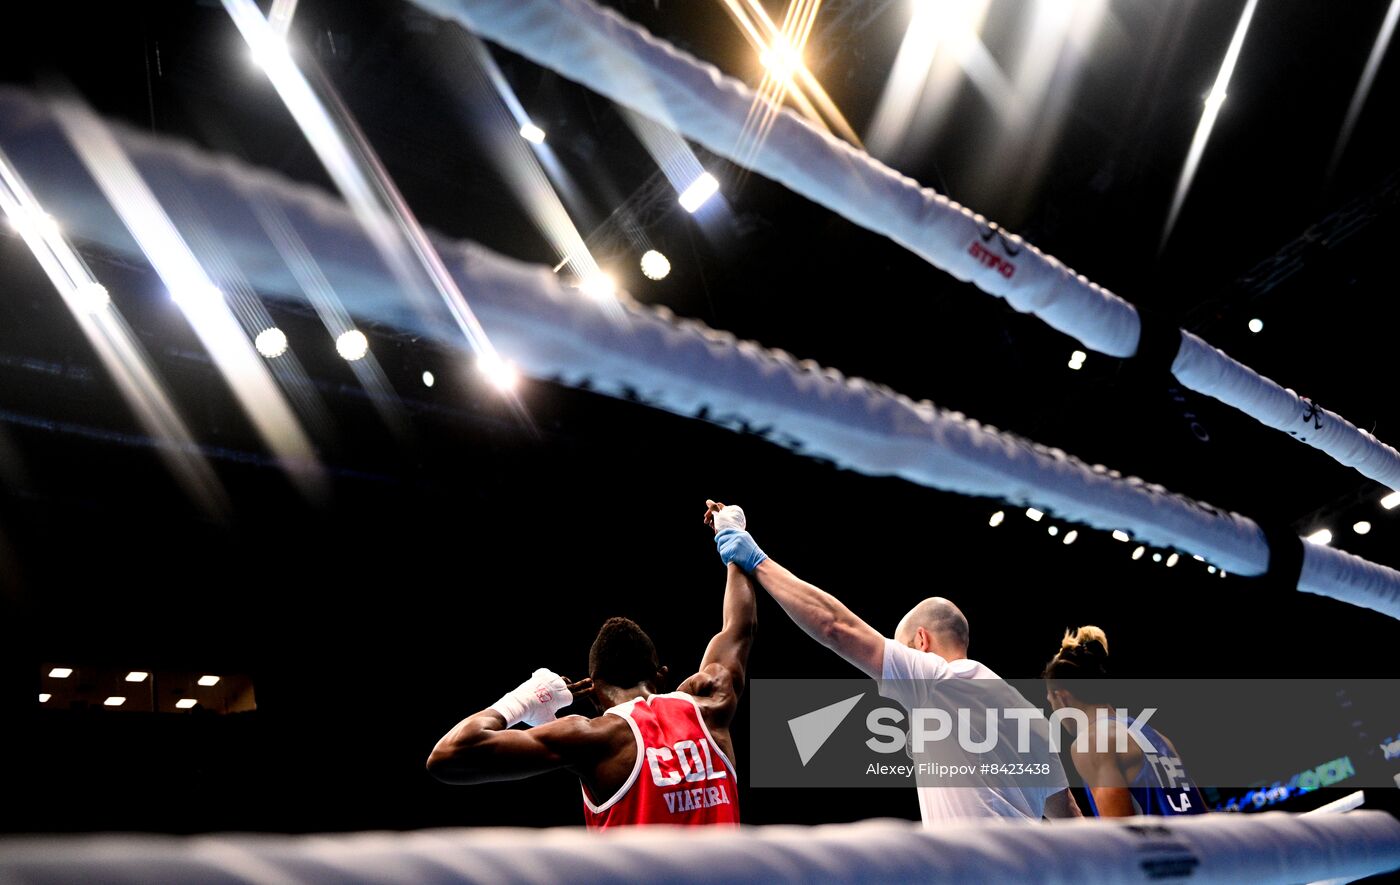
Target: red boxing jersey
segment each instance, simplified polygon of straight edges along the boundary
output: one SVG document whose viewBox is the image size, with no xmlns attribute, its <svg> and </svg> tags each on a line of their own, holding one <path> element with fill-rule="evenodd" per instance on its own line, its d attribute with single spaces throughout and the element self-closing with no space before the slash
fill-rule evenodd
<svg viewBox="0 0 1400 885">
<path fill-rule="evenodd" d="M 687 693 L 676 692 L 635 699 L 607 710 L 605 715 L 616 715 L 628 721 L 636 741 L 636 761 L 628 779 L 613 796 L 596 805 L 586 786 L 582 787 L 586 824 L 591 830 L 630 825 L 669 824 L 690 826 L 739 823 L 737 778 L 734 767 L 711 736 L 695 699 Z"/>
</svg>

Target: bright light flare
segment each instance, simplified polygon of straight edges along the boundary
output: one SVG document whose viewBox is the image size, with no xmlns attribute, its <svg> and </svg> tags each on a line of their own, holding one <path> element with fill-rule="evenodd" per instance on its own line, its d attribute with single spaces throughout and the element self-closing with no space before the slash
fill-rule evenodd
<svg viewBox="0 0 1400 885">
<path fill-rule="evenodd" d="M 221 487 L 158 380 L 141 345 L 116 309 L 111 309 L 111 298 L 105 287 L 96 281 L 87 265 L 62 236 L 57 223 L 47 223 L 48 214 L 44 213 L 7 157 L 0 150 L 0 210 L 20 234 L 64 302 L 135 416 L 152 438 L 169 444 L 161 447 L 160 454 L 187 492 L 212 515 L 222 515 L 224 498 Z"/>
<path fill-rule="evenodd" d="M 268 15 L 268 22 L 276 33 L 283 35 L 287 34 L 298 4 L 298 0 L 274 0 Z"/>
<path fill-rule="evenodd" d="M 422 382 L 425 387 L 430 388 L 434 386 L 436 380 L 434 374 L 430 371 L 423 371 L 421 378 Z"/>
<path fill-rule="evenodd" d="M 760 148 L 784 102 L 788 100 L 813 125 L 863 149 L 860 139 L 825 89 L 803 62 L 802 55 L 812 33 L 823 0 L 789 0 L 781 28 L 774 21 L 760 0 L 722 0 L 722 4 L 746 40 L 757 53 L 765 74 L 755 91 L 737 148 L 740 156 L 750 156 Z"/>
<path fill-rule="evenodd" d="M 668 258 L 662 253 L 656 250 L 648 250 L 640 258 L 640 269 L 647 278 L 656 281 L 665 279 L 671 271 L 671 264 Z"/>
<path fill-rule="evenodd" d="M 197 685 L 208 687 L 213 686 L 219 683 L 220 677 L 216 675 L 202 675 L 197 681 Z"/>
<path fill-rule="evenodd" d="M 1131 559 L 1135 561 L 1140 559 L 1145 555 L 1146 551 L 1145 546 L 1137 546 L 1131 555 Z"/>
<path fill-rule="evenodd" d="M 1363 520 L 1355 523 L 1352 527 L 1355 534 L 1362 535 L 1369 534 L 1372 529 L 1372 524 L 1368 521 Z"/>
<path fill-rule="evenodd" d="M 609 274 L 599 271 L 587 275 L 580 280 L 579 287 L 580 291 L 588 297 L 598 302 L 608 302 L 616 297 L 617 289 L 616 281 Z"/>
<path fill-rule="evenodd" d="M 526 122 L 520 127 L 519 132 L 522 138 L 531 143 L 536 145 L 541 144 L 545 141 L 546 135 L 543 129 L 530 122 Z"/>
<path fill-rule="evenodd" d="M 1080 370 L 1083 366 L 1087 358 L 1087 354 L 1084 351 L 1076 350 L 1072 352 L 1068 365 L 1071 370 Z"/>
<path fill-rule="evenodd" d="M 108 307 L 111 303 L 110 294 L 104 285 L 93 281 L 81 283 L 75 290 L 75 296 L 79 303 L 90 313 L 97 313 Z"/>
<path fill-rule="evenodd" d="M 39 693 L 38 698 L 39 703 L 47 703 L 51 699 L 52 695 L 49 693 Z"/>
<path fill-rule="evenodd" d="M 1025 512 L 1026 516 L 1033 521 L 1040 522 L 1044 515 L 1043 512 L 1033 508 L 1028 508 Z"/>
<path fill-rule="evenodd" d="M 478 320 L 433 245 L 360 130 L 339 102 L 323 102 L 288 53 L 273 55 L 267 68 L 269 79 L 398 283 L 417 309 L 429 316 L 434 310 L 427 298 L 430 291 L 438 295 L 474 353 L 494 354 L 494 350 Z M 254 0 L 221 0 L 224 7 L 250 47 L 264 53 L 269 45 L 283 39 L 263 16 Z"/>
<path fill-rule="evenodd" d="M 989 526 L 994 527 L 1000 526 L 1003 522 L 1005 517 L 1005 512 L 999 510 L 992 514 L 988 522 Z"/>
<path fill-rule="evenodd" d="M 711 173 L 704 172 L 679 195 L 679 204 L 689 213 L 695 213 L 719 191 L 719 182 Z"/>
<path fill-rule="evenodd" d="M 149 677 L 149 673 L 145 671 L 130 671 L 125 677 L 125 682 L 136 683 L 144 682 Z"/>
<path fill-rule="evenodd" d="M 1165 563 L 1166 567 L 1170 568 L 1176 566 L 1180 560 L 1180 555 L 1174 552 L 1168 556 Z"/>
<path fill-rule="evenodd" d="M 126 702 L 126 698 L 122 696 L 108 696 L 104 702 L 104 706 L 112 707 L 121 706 Z"/>
<path fill-rule="evenodd" d="M 288 347 L 288 340 L 286 335 L 280 328 L 270 327 L 259 332 L 255 339 L 255 347 L 261 355 L 269 359 L 273 359 L 283 355 Z"/>
<path fill-rule="evenodd" d="M 771 75 L 779 80 L 790 81 L 796 72 L 804 66 L 801 50 L 792 45 L 791 40 L 784 35 L 779 35 L 769 46 L 760 53 L 760 62 Z"/>
<path fill-rule="evenodd" d="M 337 352 L 343 359 L 352 362 L 364 358 L 369 351 L 369 342 L 365 335 L 359 330 L 351 329 L 340 334 L 337 338 L 335 344 Z"/>
<path fill-rule="evenodd" d="M 243 411 L 280 464 L 305 493 L 318 498 L 324 483 L 324 474 L 315 451 L 293 411 L 223 297 L 113 133 L 85 107 L 70 99 L 54 103 L 54 115 L 83 164 L 182 310 L 190 326 L 232 390 Z"/>
<path fill-rule="evenodd" d="M 951 108 L 965 71 L 986 94 L 994 107 L 1007 105 L 1010 86 L 978 35 L 990 5 L 990 0 L 917 0 L 912 5 L 913 13 L 865 134 L 870 152 L 886 158 L 913 141 L 912 134 L 921 134 L 938 125 Z"/>
<path fill-rule="evenodd" d="M 1387 510 L 1391 510 L 1400 505 L 1400 491 L 1394 491 L 1384 496 L 1380 501 L 1380 505 Z"/>
<path fill-rule="evenodd" d="M 1361 78 L 1355 91 L 1329 163 L 1329 174 L 1334 172 L 1345 150 L 1368 97 L 1381 64 L 1386 55 L 1400 16 L 1400 0 L 1392 0 L 1372 48 Z"/>
<path fill-rule="evenodd" d="M 1127 533 L 1120 530 L 1113 530 L 1112 535 L 1113 539 L 1122 542 L 1126 542 L 1130 540 L 1130 535 Z"/>
<path fill-rule="evenodd" d="M 513 391 L 519 383 L 519 373 L 513 364 L 498 357 L 489 357 L 483 354 L 478 360 L 478 368 L 491 384 L 504 393 Z"/>
<path fill-rule="evenodd" d="M 283 63 L 284 57 L 287 64 L 291 62 L 289 47 L 284 37 L 279 34 L 272 38 L 249 45 L 249 56 L 253 64 L 258 68 L 266 72 L 270 72 Z"/>
<path fill-rule="evenodd" d="M 1333 539 L 1333 534 L 1329 529 L 1323 528 L 1305 536 L 1305 540 L 1323 546 L 1330 545 Z"/>
<path fill-rule="evenodd" d="M 1077 539 L 1079 535 L 1077 530 L 1071 530 L 1067 532 L 1062 540 L 1063 544 L 1068 545 L 1073 544 Z"/>
<path fill-rule="evenodd" d="M 1258 318 L 1251 318 L 1248 322 L 1247 327 L 1251 333 L 1257 334 L 1263 331 L 1264 325 L 1263 321 Z"/>
<path fill-rule="evenodd" d="M 1259 0 L 1248 0 L 1241 15 L 1214 84 L 1205 101 L 1205 107 L 1183 167 L 1173 199 L 1161 241 L 1163 246 L 1170 236 L 1196 173 L 1227 93 L 1229 84 Z"/>
<path fill-rule="evenodd" d="M 188 698 L 182 698 L 177 701 L 175 705 L 177 709 L 190 709 L 196 706 L 198 702 L 196 699 Z"/>
<path fill-rule="evenodd" d="M 73 668 L 61 667 L 54 667 L 49 672 L 47 676 L 58 679 L 65 679 L 70 677 L 73 672 Z"/>
</svg>

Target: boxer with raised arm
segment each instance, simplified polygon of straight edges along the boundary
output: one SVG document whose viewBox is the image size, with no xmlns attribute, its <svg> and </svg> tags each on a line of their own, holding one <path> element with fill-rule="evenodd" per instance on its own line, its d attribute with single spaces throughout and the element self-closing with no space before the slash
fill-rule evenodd
<svg viewBox="0 0 1400 885">
<path fill-rule="evenodd" d="M 559 769 L 571 770 L 580 778 L 586 824 L 593 829 L 645 824 L 703 825 L 739 823 L 737 783 L 729 727 L 746 684 L 746 665 L 756 626 L 756 599 L 751 580 L 736 566 L 727 566 L 722 629 L 709 642 L 698 671 L 682 682 L 676 691 L 664 694 L 667 669 L 660 665 L 652 640 L 634 621 L 613 617 L 603 624 L 589 652 L 589 678 L 574 684 L 544 668 L 489 707 L 466 718 L 439 740 L 427 762 L 428 771 L 443 782 L 462 784 L 519 779 Z M 586 694 L 604 714 L 592 719 L 576 714 L 556 719 L 556 712 Z"/>
</svg>

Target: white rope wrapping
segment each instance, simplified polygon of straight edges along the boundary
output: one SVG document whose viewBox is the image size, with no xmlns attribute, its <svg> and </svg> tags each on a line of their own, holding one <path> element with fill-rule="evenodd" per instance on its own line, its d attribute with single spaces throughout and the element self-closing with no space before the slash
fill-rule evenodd
<svg viewBox="0 0 1400 885">
<path fill-rule="evenodd" d="M 622 105 L 665 124 L 716 153 L 776 181 L 865 228 L 889 237 L 959 280 L 1005 300 L 1016 310 L 1033 314 L 1097 352 L 1124 359 L 1137 353 L 1140 325 L 1135 307 L 1015 236 L 1003 235 L 982 217 L 813 126 L 787 109 L 775 116 L 771 131 L 757 150 L 738 151 L 754 93 L 743 84 L 645 32 L 616 13 L 587 0 L 411 0 L 428 11 L 454 21 Z M 1192 334 L 1185 332 L 1171 369 L 1182 385 L 1232 406 L 1271 428 L 1284 431 L 1389 488 L 1400 488 L 1400 452 L 1342 418 L 1257 373 Z"/>
<path fill-rule="evenodd" d="M 1382 812 L 1364 811 L 1340 815 L 1294 816 L 1283 813 L 1052 823 L 989 822 L 924 829 L 907 822 L 881 821 L 813 827 L 773 826 L 739 830 L 639 828 L 596 834 L 579 829 L 528 830 L 516 829 L 450 830 L 291 837 L 251 836 L 164 837 L 118 836 L 0 840 L 0 882 L 17 885 L 98 881 L 114 885 L 180 882 L 297 885 L 328 883 L 605 883 L 635 881 L 678 883 L 878 883 L 912 881 L 975 883 L 1142 883 L 1187 876 L 1191 883 L 1286 883 L 1377 874 L 1400 867 L 1400 822 Z"/>
<path fill-rule="evenodd" d="M 1252 521 L 1014 436 L 878 386 L 723 333 L 623 297 L 620 315 L 563 286 L 548 270 L 507 259 L 474 244 L 437 238 L 435 246 L 499 350 L 529 375 L 641 401 L 656 408 L 762 434 L 773 442 L 869 475 L 894 476 L 941 490 L 1002 499 L 1104 530 L 1125 529 L 1147 544 L 1186 550 L 1240 576 L 1266 573 L 1270 553 L 1262 532 Z M 287 218 L 351 315 L 458 347 L 464 342 L 444 335 L 449 326 L 411 311 L 348 209 L 322 192 L 177 143 L 116 127 L 116 135 L 157 194 L 176 186 L 196 205 L 210 207 L 207 236 L 216 237 L 252 286 L 265 296 L 305 304 L 300 288 L 249 207 L 271 200 Z M 14 90 L 0 89 L 0 141 L 40 201 L 72 236 L 140 260 L 140 251 L 82 170 L 42 103 Z M 1299 588 L 1400 617 L 1400 573 L 1341 551 L 1306 543 Z"/>
</svg>

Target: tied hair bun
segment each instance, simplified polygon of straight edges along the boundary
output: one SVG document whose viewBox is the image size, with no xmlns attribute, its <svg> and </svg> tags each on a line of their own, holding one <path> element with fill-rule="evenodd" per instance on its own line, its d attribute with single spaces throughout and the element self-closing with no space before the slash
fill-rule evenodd
<svg viewBox="0 0 1400 885">
<path fill-rule="evenodd" d="M 1073 631 L 1067 630 L 1062 641 L 1060 655 L 1064 657 L 1091 658 L 1106 658 L 1108 654 L 1107 638 L 1105 632 L 1097 626 L 1085 625 Z"/>
</svg>

